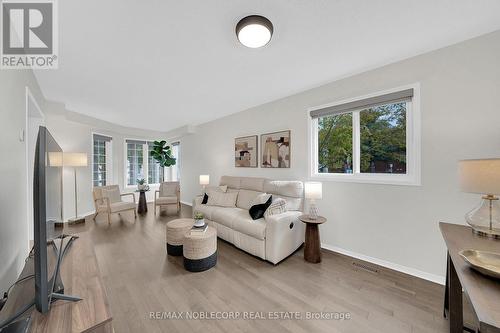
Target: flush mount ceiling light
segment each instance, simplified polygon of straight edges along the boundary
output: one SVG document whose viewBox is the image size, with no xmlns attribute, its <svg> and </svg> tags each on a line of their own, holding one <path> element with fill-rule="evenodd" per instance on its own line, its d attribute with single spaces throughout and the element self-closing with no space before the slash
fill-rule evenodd
<svg viewBox="0 0 500 333">
<path fill-rule="evenodd" d="M 236 34 L 239 41 L 245 46 L 251 48 L 258 48 L 263 46 L 267 44 L 270 40 L 272 36 L 273 32 L 273 26 L 271 22 L 266 18 L 262 16 L 256 15 L 252 15 L 244 18 L 240 20 L 236 26 Z"/>
</svg>

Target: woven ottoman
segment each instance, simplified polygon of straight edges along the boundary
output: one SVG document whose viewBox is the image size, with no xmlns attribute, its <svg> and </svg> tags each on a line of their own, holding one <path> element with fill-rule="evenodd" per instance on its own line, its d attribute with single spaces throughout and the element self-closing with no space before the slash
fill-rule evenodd
<svg viewBox="0 0 500 333">
<path fill-rule="evenodd" d="M 184 235 L 190 230 L 194 223 L 194 219 L 185 218 L 180 219 L 176 219 L 167 223 L 166 228 L 166 246 L 167 254 L 175 256 L 181 256 L 183 253 L 183 245 Z"/>
<path fill-rule="evenodd" d="M 189 232 L 185 234 L 183 245 L 184 266 L 186 270 L 193 272 L 199 272 L 207 270 L 215 266 L 217 259 L 217 236 L 216 229 L 209 226 L 205 232 Z"/>
</svg>

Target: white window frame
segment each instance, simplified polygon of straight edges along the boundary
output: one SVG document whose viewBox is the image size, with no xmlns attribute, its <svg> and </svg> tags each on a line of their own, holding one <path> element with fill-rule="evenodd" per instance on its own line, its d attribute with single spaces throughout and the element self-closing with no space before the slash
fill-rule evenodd
<svg viewBox="0 0 500 333">
<path fill-rule="evenodd" d="M 420 99 L 420 83 L 413 84 L 399 87 L 362 96 L 360 96 L 310 108 L 307 111 L 309 145 L 308 143 L 309 169 L 309 175 L 312 180 L 377 184 L 419 186 L 421 185 L 421 122 Z M 318 118 L 312 119 L 309 112 L 313 111 L 377 96 L 401 91 L 407 89 L 414 89 L 414 94 L 412 100 L 407 102 L 406 119 L 406 164 L 407 174 L 401 174 L 365 173 L 360 173 L 360 147 L 359 142 L 360 138 L 359 115 L 361 110 L 353 111 L 353 154 L 352 158 L 353 168 L 353 174 L 341 173 L 319 173 L 317 168 L 318 162 Z"/>
<path fill-rule="evenodd" d="M 111 135 L 103 133 L 92 131 L 91 134 L 91 169 L 90 167 L 92 187 L 94 187 L 94 148 L 94 134 L 104 136 L 111 138 L 111 142 L 106 142 L 105 146 L 106 150 L 106 185 L 111 185 L 113 182 L 113 160 L 112 156 L 113 152 L 113 138 Z"/>
<path fill-rule="evenodd" d="M 124 188 L 130 189 L 138 187 L 135 185 L 129 185 L 127 181 L 128 174 L 127 169 L 127 140 L 142 141 L 147 142 L 141 146 L 143 146 L 143 164 L 144 176 L 143 174 L 144 179 L 148 180 L 149 164 L 149 155 L 148 142 L 154 142 L 150 139 L 136 138 L 132 138 L 124 138 L 123 145 L 124 143 L 124 159 L 123 163 L 124 167 Z M 148 185 L 156 187 L 160 185 L 163 180 L 158 183 L 148 183 Z M 163 168 L 164 175 L 166 175 L 167 169 Z"/>
</svg>

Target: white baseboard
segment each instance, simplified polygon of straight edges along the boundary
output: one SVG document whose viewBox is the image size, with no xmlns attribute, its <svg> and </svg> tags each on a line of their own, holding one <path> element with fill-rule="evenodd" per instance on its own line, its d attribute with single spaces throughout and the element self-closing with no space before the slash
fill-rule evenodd
<svg viewBox="0 0 500 333">
<path fill-rule="evenodd" d="M 368 262 L 390 269 L 420 278 L 426 280 L 442 285 L 446 284 L 445 283 L 445 277 L 421 271 L 416 269 L 401 265 L 393 263 L 383 260 L 356 253 L 348 250 L 322 243 L 321 247 L 325 249 Z"/>
<path fill-rule="evenodd" d="M 183 201 L 181 200 L 180 202 L 183 204 L 190 206 L 192 206 L 192 203 Z"/>
</svg>

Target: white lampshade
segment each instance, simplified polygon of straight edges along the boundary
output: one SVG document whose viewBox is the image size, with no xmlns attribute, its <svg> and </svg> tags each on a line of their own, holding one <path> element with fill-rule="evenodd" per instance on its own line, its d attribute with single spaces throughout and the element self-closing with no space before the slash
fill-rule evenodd
<svg viewBox="0 0 500 333">
<path fill-rule="evenodd" d="M 84 167 L 88 165 L 87 157 L 87 153 L 64 153 L 63 158 L 63 162 L 64 166 L 75 167 Z"/>
<path fill-rule="evenodd" d="M 200 175 L 199 178 L 199 184 L 202 185 L 209 185 L 209 180 L 210 182 L 209 177 L 210 179 L 209 175 Z"/>
<path fill-rule="evenodd" d="M 458 167 L 460 187 L 463 192 L 466 192 L 482 194 L 500 194 L 500 159 L 477 159 L 473 160 L 465 160 L 459 161 Z"/>
<path fill-rule="evenodd" d="M 63 153 L 61 152 L 48 152 L 48 166 L 53 167 L 59 167 L 63 166 Z"/>
<path fill-rule="evenodd" d="M 314 199 L 314 200 L 318 199 L 322 199 L 322 183 L 320 182 L 306 182 L 305 185 L 305 198 L 308 199 Z"/>
</svg>

